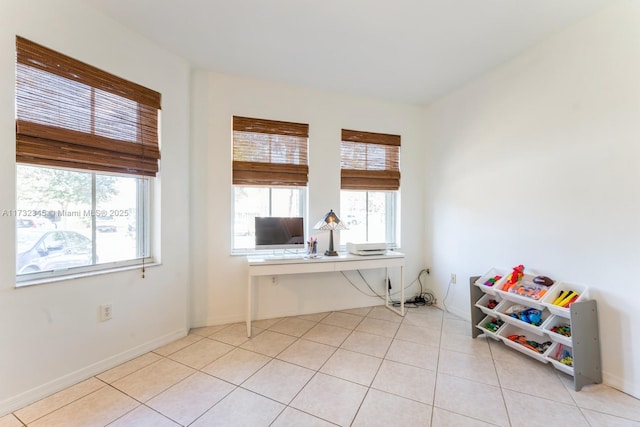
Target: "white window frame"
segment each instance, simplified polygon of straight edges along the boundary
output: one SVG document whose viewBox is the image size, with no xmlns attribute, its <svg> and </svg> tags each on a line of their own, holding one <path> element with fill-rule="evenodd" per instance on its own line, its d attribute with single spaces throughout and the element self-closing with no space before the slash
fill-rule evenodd
<svg viewBox="0 0 640 427">
<path fill-rule="evenodd" d="M 136 219 L 136 230 L 143 230 L 143 248 L 140 247 L 140 239 L 136 240 L 136 251 L 139 257 L 134 259 L 110 262 L 70 268 L 22 274 L 15 274 L 16 287 L 47 283 L 74 278 L 108 273 L 125 269 L 138 268 L 142 266 L 151 266 L 157 264 L 157 260 L 153 257 L 153 239 L 151 235 L 153 216 L 152 209 L 154 178 L 146 176 L 110 174 L 114 175 L 137 179 L 137 201 L 136 212 L 142 212 Z M 96 175 L 109 174 L 98 171 L 89 171 L 24 164 L 24 166 L 51 169 L 59 169 L 82 173 L 88 173 L 92 175 L 91 191 L 92 193 L 91 210 L 95 212 L 97 207 L 96 198 Z M 93 260 L 96 260 L 96 217 L 92 216 L 92 242 Z M 14 257 L 14 263 L 17 256 L 17 250 Z M 17 162 L 16 166 L 23 165 Z M 145 253 L 140 255 L 141 250 Z"/>
<path fill-rule="evenodd" d="M 231 223 L 230 230 L 231 254 L 234 255 L 260 254 L 273 252 L 273 250 L 262 250 L 249 247 L 243 248 L 235 247 L 235 226 L 236 222 L 235 201 L 235 188 L 265 188 L 269 189 L 269 216 L 272 216 L 273 211 L 272 190 L 277 189 L 283 189 L 296 190 L 300 192 L 300 203 L 301 211 L 298 215 L 304 219 L 304 226 L 305 240 L 309 233 L 308 231 L 310 226 L 308 222 L 307 207 L 308 187 L 279 187 L 275 186 L 269 187 L 265 187 L 246 185 L 232 185 L 231 198 Z"/>
<path fill-rule="evenodd" d="M 365 223 L 367 240 L 369 235 L 368 226 L 368 205 L 369 193 L 385 193 L 385 240 L 388 249 L 398 249 L 401 247 L 400 208 L 400 190 L 392 191 L 368 190 L 341 190 L 341 192 L 360 192 L 365 193 L 366 205 L 364 211 L 367 212 L 367 218 L 363 219 Z M 340 246 L 341 250 L 346 250 L 346 241 L 341 233 L 340 242 Z M 341 205 L 341 211 L 345 213 L 346 207 Z"/>
</svg>

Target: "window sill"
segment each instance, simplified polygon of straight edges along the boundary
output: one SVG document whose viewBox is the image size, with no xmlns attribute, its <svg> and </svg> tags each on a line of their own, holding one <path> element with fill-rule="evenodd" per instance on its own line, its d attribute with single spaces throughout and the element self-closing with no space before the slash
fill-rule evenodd
<svg viewBox="0 0 640 427">
<path fill-rule="evenodd" d="M 89 271 L 85 271 L 69 274 L 35 278 L 35 279 L 16 281 L 15 288 L 17 289 L 46 284 L 91 277 L 120 272 L 134 270 L 142 268 L 142 263 L 128 265 Z M 149 263 L 145 262 L 144 267 L 145 269 L 162 265 L 161 262 L 151 261 Z"/>
</svg>

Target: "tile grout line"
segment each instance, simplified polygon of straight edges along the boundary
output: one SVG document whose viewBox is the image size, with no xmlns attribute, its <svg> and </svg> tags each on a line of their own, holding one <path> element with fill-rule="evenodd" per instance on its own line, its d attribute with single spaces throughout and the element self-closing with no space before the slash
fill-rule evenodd
<svg viewBox="0 0 640 427">
<path fill-rule="evenodd" d="M 362 406 L 369 395 L 373 387 L 373 384 L 380 371 L 393 342 L 404 320 L 404 316 L 402 316 L 402 319 L 395 332 L 384 354 L 381 359 L 381 361 L 370 383 L 362 400 L 359 404 L 349 424 L 351 426 L 355 421 L 362 408 Z M 355 332 L 355 330 L 351 333 Z"/>
<path fill-rule="evenodd" d="M 496 364 L 496 360 L 494 356 L 493 351 L 490 344 L 487 343 L 491 357 L 492 364 L 498 383 L 498 385 L 502 399 L 503 404 L 509 425 L 509 427 L 513 425 L 509 409 L 507 405 L 506 398 L 504 393 L 504 389 L 501 382 L 498 372 Z"/>
<path fill-rule="evenodd" d="M 438 343 L 438 354 L 436 362 L 435 373 L 434 385 L 432 401 L 431 406 L 432 408 L 430 421 L 430 425 L 433 425 L 436 407 L 435 403 L 438 387 L 439 370 L 440 358 L 442 347 L 442 339 L 445 319 L 444 318 L 445 311 L 443 311 L 441 317 L 440 331 Z"/>
<path fill-rule="evenodd" d="M 414 326 L 424 329 L 423 325 L 419 324 L 413 325 L 406 323 L 409 310 L 398 324 L 392 337 L 364 331 L 356 330 L 368 319 L 377 320 L 382 322 L 397 323 L 383 318 L 372 316 L 374 308 L 364 315 L 344 313 L 361 318 L 353 328 L 347 328 L 329 323 L 322 323 L 327 317 L 334 313 L 340 313 L 344 311 L 334 311 L 317 320 L 313 320 L 313 325 L 299 336 L 270 329 L 288 318 L 297 318 L 297 316 L 290 316 L 282 318 L 263 330 L 253 338 L 260 336 L 263 332 L 268 331 L 290 337 L 295 339 L 272 356 L 254 350 L 240 347 L 250 340 L 244 341 L 238 345 L 218 340 L 211 336 L 231 327 L 233 324 L 227 325 L 221 329 L 206 336 L 193 333 L 199 339 L 166 355 L 159 354 L 152 350 L 94 376 L 86 379 L 94 378 L 102 384 L 96 389 L 64 404 L 31 421 L 35 422 L 100 391 L 108 387 L 132 399 L 138 403 L 134 408 L 118 416 L 115 420 L 109 421 L 108 426 L 143 406 L 166 419 L 181 424 L 169 416 L 151 407 L 147 403 L 176 385 L 200 373 L 224 382 L 233 386 L 231 390 L 225 394 L 187 425 L 194 423 L 234 392 L 241 389 L 282 405 L 282 408 L 269 424 L 274 424 L 280 419 L 288 408 L 295 410 L 330 423 L 336 424 L 317 415 L 296 408 L 290 405 L 319 373 L 337 379 L 361 386 L 363 384 L 321 371 L 338 351 L 342 350 L 376 358 L 381 360 L 366 389 L 365 393 L 348 425 L 352 425 L 362 410 L 364 402 L 371 393 L 371 389 L 378 390 L 372 386 L 386 360 L 403 365 L 428 371 L 429 369 L 404 362 L 397 362 L 387 359 L 394 342 L 408 342 L 420 345 L 425 345 L 414 341 L 407 341 L 403 339 L 397 338 L 400 330 L 403 326 Z M 286 404 L 264 395 L 248 389 L 242 385 L 255 376 L 266 366 L 275 360 L 314 371 L 309 378 Z M 121 390 L 113 384 L 125 378 L 164 360 L 176 363 L 193 370 L 190 374 L 155 394 L 144 402 L 137 399 Z M 237 349 L 239 349 L 263 356 L 267 356 L 269 360 L 263 365 L 237 385 L 209 373 L 202 371 L 205 367 Z M 217 357 L 212 361 L 199 368 L 195 368 L 172 358 L 170 356 L 203 341 L 205 339 L 227 345 L 230 349 Z M 327 358 L 316 368 L 312 368 L 277 358 L 301 340 L 323 345 L 332 349 Z M 342 347 L 356 332 L 369 335 L 390 339 L 389 344 L 381 357 Z M 445 335 L 444 331 L 448 312 L 440 310 L 440 317 L 441 321 L 437 344 L 437 355 L 435 364 L 433 394 L 431 401 L 431 409 L 430 422 L 432 426 L 435 419 L 435 401 L 437 396 L 438 380 L 441 376 L 439 371 L 440 363 L 444 361 L 442 352 Z M 342 329 L 349 331 L 346 337 L 339 342 L 337 346 L 304 338 L 305 334 L 319 325 L 324 325 Z M 592 425 L 586 414 L 587 410 L 608 416 L 630 421 L 638 421 L 608 412 L 588 408 L 580 405 L 571 391 L 565 378 L 560 371 L 554 370 L 555 377 L 559 380 L 569 395 L 572 403 L 556 402 L 564 405 L 578 408 L 580 414 L 587 424 Z M 110 383 L 98 377 L 98 376 L 148 354 L 153 354 L 159 359 L 136 368 L 125 375 L 116 379 Z M 496 359 L 497 354 L 494 347 L 487 342 L 488 347 L 497 381 L 497 386 L 500 390 L 509 425 L 513 425 L 511 414 L 507 405 L 505 393 L 513 391 L 538 398 L 554 402 L 552 399 L 510 389 L 503 386 L 497 367 L 499 360 Z M 490 424 L 490 422 L 449 410 L 438 408 L 449 413 L 467 417 Z M 422 404 L 426 403 L 392 393 L 381 390 L 381 392 Z M 491 385 L 484 382 L 454 375 L 452 376 L 484 385 Z M 23 426 L 28 425 L 18 417 L 14 411 L 10 414 Z M 469 352 L 455 350 L 447 350 L 469 355 Z M 59 391 L 61 392 L 74 386 L 73 385 Z M 381 332 L 387 329 L 381 326 Z M 192 334 L 190 329 L 187 336 Z M 450 314 L 457 319 L 457 315 Z M 432 348 L 436 346 L 426 345 Z M 311 319 L 302 319 L 308 321 Z"/>
<path fill-rule="evenodd" d="M 11 413 L 25 426 L 31 424 L 62 409 L 100 390 L 109 385 L 95 376 L 91 377 L 70 386 L 56 393 L 54 393 L 36 402 L 32 403 L 32 405 L 37 403 L 48 398 L 84 382 L 94 378 L 103 384 L 103 385 L 92 391 L 76 398 L 42 415 L 41 415 L 27 423 L 27 422 L 22 420 L 15 412 Z"/>
<path fill-rule="evenodd" d="M 252 337 L 238 346 L 235 346 L 236 349 L 240 349 L 264 356 L 268 357 L 271 359 L 237 385 L 232 383 L 229 383 L 236 387 L 228 393 L 189 424 L 190 425 L 194 423 L 221 402 L 232 393 L 238 389 L 241 389 L 246 391 L 263 397 L 279 404 L 284 405 L 282 409 L 276 416 L 270 424 L 273 424 L 282 414 L 286 409 L 290 407 L 289 405 L 302 390 L 311 380 L 317 372 L 316 370 L 305 384 L 296 394 L 289 403 L 285 404 L 270 397 L 246 388 L 242 386 L 265 367 L 275 360 L 281 361 L 285 363 L 291 363 L 276 358 L 295 343 L 301 339 L 301 337 L 294 337 L 297 338 L 274 356 L 266 355 L 253 350 L 241 348 L 240 346 L 251 340 L 254 336 L 252 332 Z M 262 331 L 268 331 L 272 327 L 281 322 L 284 318 L 277 322 Z M 217 379 L 224 380 L 213 375 L 203 372 L 204 373 Z M 287 336 L 293 336 L 280 332 L 272 331 L 270 332 L 280 333 Z M 311 329 L 317 325 L 320 322 L 316 320 L 315 324 Z M 225 353 L 225 355 L 233 351 L 232 349 L 230 352 Z M 224 356 L 220 356 L 217 360 Z M 303 368 L 310 369 L 305 367 Z"/>
</svg>

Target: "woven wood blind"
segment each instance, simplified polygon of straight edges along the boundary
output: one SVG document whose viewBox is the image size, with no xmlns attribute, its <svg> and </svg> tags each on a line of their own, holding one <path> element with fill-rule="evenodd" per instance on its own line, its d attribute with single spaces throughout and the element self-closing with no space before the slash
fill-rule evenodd
<svg viewBox="0 0 640 427">
<path fill-rule="evenodd" d="M 400 189 L 400 172 L 399 168 L 401 136 L 342 129 L 341 156 L 341 188 L 347 190 L 393 191 Z"/>
<path fill-rule="evenodd" d="M 16 162 L 146 176 L 155 176 L 158 171 L 158 162 L 160 155 L 158 136 L 158 120 L 161 97 L 159 93 L 111 74 L 20 37 L 16 37 L 17 56 L 16 73 Z"/>
<path fill-rule="evenodd" d="M 233 116 L 233 185 L 280 186 L 306 186 L 308 182 L 308 124 L 303 124 Z"/>
</svg>

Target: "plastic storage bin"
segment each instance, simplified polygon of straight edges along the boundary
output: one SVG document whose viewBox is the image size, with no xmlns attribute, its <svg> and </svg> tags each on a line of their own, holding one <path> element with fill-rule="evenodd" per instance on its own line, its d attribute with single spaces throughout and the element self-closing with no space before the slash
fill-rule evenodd
<svg viewBox="0 0 640 427">
<path fill-rule="evenodd" d="M 570 311 L 569 307 L 563 307 L 552 303 L 561 295 L 559 294 L 563 291 L 567 292 L 572 291 L 579 293 L 576 301 L 581 301 L 587 297 L 587 288 L 584 286 L 563 282 L 559 282 L 552 287 L 542 299 L 542 303 L 554 314 L 569 319 L 570 317 Z"/>
<path fill-rule="evenodd" d="M 475 306 L 479 308 L 486 314 L 492 316 L 497 316 L 496 309 L 500 302 L 504 300 L 498 295 L 486 294 L 476 302 Z M 493 309 L 489 307 L 491 301 L 495 301 L 496 303 Z"/>
<path fill-rule="evenodd" d="M 563 325 L 567 325 L 571 327 L 569 319 L 559 316 L 555 315 L 551 315 L 545 322 L 542 326 L 544 333 L 548 335 L 552 340 L 568 346 L 572 346 L 572 340 L 571 335 L 567 336 L 553 331 L 554 328 Z"/>
<path fill-rule="evenodd" d="M 503 289 L 507 286 L 506 279 L 496 291 L 503 299 L 507 299 L 521 304 L 530 307 L 541 309 L 545 307 L 542 301 L 547 294 L 553 290 L 556 285 L 555 283 L 550 286 L 538 285 L 533 282 L 534 275 L 532 274 L 525 273 L 522 280 L 509 289 Z"/>
<path fill-rule="evenodd" d="M 550 361 L 545 357 L 545 353 L 550 349 L 548 348 L 542 352 L 528 348 L 528 347 L 510 339 L 509 336 L 515 335 L 522 336 L 527 341 L 534 341 L 541 345 L 551 341 L 543 334 L 538 334 L 518 327 L 512 324 L 506 323 L 498 332 L 498 337 L 508 346 L 513 348 L 518 351 L 543 363 L 547 363 Z"/>
<path fill-rule="evenodd" d="M 508 300 L 504 300 L 496 309 L 497 315 L 506 322 L 530 331 L 536 334 L 543 335 L 543 329 L 542 327 L 547 319 L 553 315 L 545 308 L 540 309 L 540 308 L 526 306 L 517 302 Z M 541 320 L 538 326 L 531 323 L 526 322 L 518 318 L 512 317 L 507 313 L 511 307 L 515 306 L 520 305 L 526 308 L 532 308 L 541 312 Z"/>
<path fill-rule="evenodd" d="M 489 337 L 499 341 L 500 339 L 498 333 L 505 325 L 504 321 L 503 321 L 497 316 L 485 316 L 485 318 L 475 326 L 479 329 Z M 495 330 L 488 327 L 489 324 L 496 324 L 499 326 Z"/>
<path fill-rule="evenodd" d="M 479 287 L 484 292 L 491 295 L 496 295 L 496 289 L 500 287 L 502 282 L 506 281 L 506 277 L 508 276 L 509 272 L 508 270 L 499 268 L 492 268 L 484 275 L 480 279 L 476 280 L 475 285 Z M 490 279 L 494 279 L 497 275 L 502 277 L 492 285 L 488 285 Z"/>
<path fill-rule="evenodd" d="M 574 371 L 572 359 L 573 359 L 573 351 L 572 347 L 559 343 L 554 343 L 547 352 L 546 357 L 553 365 L 557 369 L 563 372 L 572 376 L 574 375 Z M 567 356 L 571 358 L 571 365 L 560 362 Z"/>
</svg>

